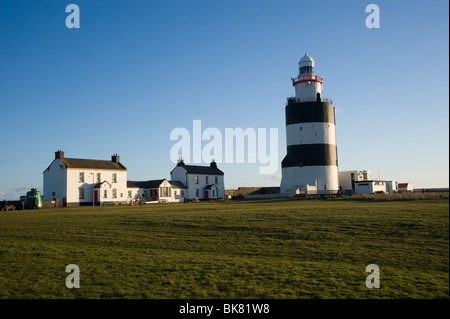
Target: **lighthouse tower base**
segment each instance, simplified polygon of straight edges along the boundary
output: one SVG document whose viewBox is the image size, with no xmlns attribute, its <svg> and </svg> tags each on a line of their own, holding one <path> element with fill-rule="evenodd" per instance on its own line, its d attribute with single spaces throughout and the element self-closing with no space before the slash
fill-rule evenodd
<svg viewBox="0 0 450 319">
<path fill-rule="evenodd" d="M 282 179 L 280 187 L 280 192 L 288 195 L 289 196 L 293 196 L 299 194 L 334 194 L 338 193 L 339 189 L 338 179 L 336 178 L 338 175 L 338 166 L 309 166 L 307 167 L 286 167 L 282 168 Z"/>
</svg>

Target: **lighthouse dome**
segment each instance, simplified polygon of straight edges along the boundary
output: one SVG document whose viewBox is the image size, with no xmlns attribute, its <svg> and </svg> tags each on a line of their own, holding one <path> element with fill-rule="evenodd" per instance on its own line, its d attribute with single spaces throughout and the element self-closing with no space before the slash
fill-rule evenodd
<svg viewBox="0 0 450 319">
<path fill-rule="evenodd" d="M 299 63 L 299 74 L 301 74 L 314 73 L 314 69 L 315 61 L 309 55 L 305 54 L 306 55 L 302 57 Z"/>
<path fill-rule="evenodd" d="M 314 60 L 307 54 L 304 54 L 306 55 L 302 57 L 299 63 L 300 64 L 314 64 Z"/>
</svg>

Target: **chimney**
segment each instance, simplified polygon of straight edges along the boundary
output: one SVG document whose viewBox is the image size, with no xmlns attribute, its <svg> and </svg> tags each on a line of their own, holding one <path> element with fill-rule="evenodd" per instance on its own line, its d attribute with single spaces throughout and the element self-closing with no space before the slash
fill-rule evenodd
<svg viewBox="0 0 450 319">
<path fill-rule="evenodd" d="M 213 168 L 217 168 L 217 165 L 215 161 L 216 160 L 212 160 L 211 164 L 210 162 L 210 167 Z"/>
<path fill-rule="evenodd" d="M 112 162 L 117 163 L 121 162 L 120 161 L 120 156 L 119 156 L 116 154 L 114 154 L 111 158 Z"/>
<path fill-rule="evenodd" d="M 55 151 L 55 159 L 60 159 L 60 160 L 64 159 L 64 152 L 60 150 L 59 149 L 56 153 Z"/>
<path fill-rule="evenodd" d="M 184 166 L 185 165 L 184 160 L 180 157 L 178 160 L 177 166 Z"/>
</svg>

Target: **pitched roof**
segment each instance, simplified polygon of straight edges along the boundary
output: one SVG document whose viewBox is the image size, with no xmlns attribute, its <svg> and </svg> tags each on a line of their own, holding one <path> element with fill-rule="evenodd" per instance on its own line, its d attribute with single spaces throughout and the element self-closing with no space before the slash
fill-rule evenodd
<svg viewBox="0 0 450 319">
<path fill-rule="evenodd" d="M 224 175 L 224 174 L 221 170 L 216 167 L 208 166 L 188 165 L 182 164 L 184 165 L 176 165 L 186 169 L 187 173 L 195 174 L 199 174 L 218 175 Z"/>
<path fill-rule="evenodd" d="M 213 184 L 209 184 L 211 185 L 208 185 L 203 189 L 207 190 L 212 189 L 214 186 L 217 190 L 217 186 Z"/>
<path fill-rule="evenodd" d="M 82 159 L 72 158 L 64 158 L 60 160 L 69 168 L 95 169 L 118 170 L 127 170 L 125 166 L 120 163 L 121 162 L 117 163 L 111 161 L 105 160 Z"/>
<path fill-rule="evenodd" d="M 105 181 L 102 182 L 98 183 L 94 185 L 94 188 L 101 188 L 101 186 L 105 183 L 109 185 L 110 187 L 111 185 L 109 182 Z"/>
<path fill-rule="evenodd" d="M 173 186 L 181 189 L 185 189 L 186 188 L 185 185 L 178 181 L 170 181 L 169 183 Z"/>
<path fill-rule="evenodd" d="M 130 188 L 157 188 L 162 184 L 165 179 L 161 179 L 157 180 L 139 181 L 127 181 L 127 187 Z"/>
</svg>

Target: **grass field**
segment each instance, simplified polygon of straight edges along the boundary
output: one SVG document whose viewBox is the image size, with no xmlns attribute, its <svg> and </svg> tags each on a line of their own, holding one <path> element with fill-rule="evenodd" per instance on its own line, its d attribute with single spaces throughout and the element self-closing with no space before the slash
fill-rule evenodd
<svg viewBox="0 0 450 319">
<path fill-rule="evenodd" d="M 449 298 L 449 200 L 414 200 L 390 202 L 323 200 L 266 200 L 262 201 L 238 201 L 117 207 L 75 208 L 0 213 L 0 298 L 346 298 Z M 365 269 L 368 264 L 377 264 L 380 269 L 380 289 L 368 289 L 365 285 L 366 276 Z M 77 264 L 80 268 L 80 289 L 67 289 L 64 282 L 69 274 L 64 271 L 68 264 Z"/>
</svg>

